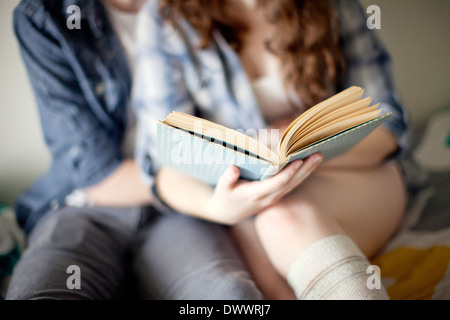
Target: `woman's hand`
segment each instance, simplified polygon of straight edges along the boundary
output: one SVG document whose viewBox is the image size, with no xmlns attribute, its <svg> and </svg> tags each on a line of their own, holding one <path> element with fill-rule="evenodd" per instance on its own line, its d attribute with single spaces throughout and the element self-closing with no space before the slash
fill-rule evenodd
<svg viewBox="0 0 450 320">
<path fill-rule="evenodd" d="M 239 180 L 239 169 L 234 166 L 229 167 L 221 177 L 209 200 L 205 204 L 205 215 L 214 221 L 231 225 L 238 223 L 272 205 L 276 203 L 300 184 L 315 170 L 322 159 L 321 154 L 314 154 L 304 161 L 300 160 L 295 161 L 273 177 L 267 179 L 262 181 L 250 181 Z"/>
</svg>

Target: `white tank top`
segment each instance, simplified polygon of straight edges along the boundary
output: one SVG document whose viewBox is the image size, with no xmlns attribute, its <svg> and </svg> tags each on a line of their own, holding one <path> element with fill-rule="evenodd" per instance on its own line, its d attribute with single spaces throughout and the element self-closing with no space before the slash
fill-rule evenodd
<svg viewBox="0 0 450 320">
<path fill-rule="evenodd" d="M 133 78 L 135 69 L 136 39 L 136 31 L 137 13 L 133 13 L 123 12 L 111 6 L 105 1 L 105 7 L 109 15 L 110 21 L 123 47 L 130 69 L 131 77 Z M 127 111 L 128 113 L 128 121 L 124 139 L 121 148 L 123 155 L 128 158 L 133 158 L 136 140 L 137 129 L 135 116 L 130 104 Z"/>
<path fill-rule="evenodd" d="M 260 110 L 268 124 L 272 124 L 282 119 L 283 118 L 295 115 L 300 115 L 304 110 L 303 103 L 295 92 L 286 92 L 281 75 L 277 74 L 278 75 L 269 75 L 253 80 L 252 85 L 255 96 L 259 105 Z"/>
</svg>

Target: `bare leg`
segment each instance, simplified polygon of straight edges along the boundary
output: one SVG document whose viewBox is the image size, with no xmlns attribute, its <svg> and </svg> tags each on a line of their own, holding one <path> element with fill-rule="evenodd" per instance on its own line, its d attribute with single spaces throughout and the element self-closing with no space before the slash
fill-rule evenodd
<svg viewBox="0 0 450 320">
<path fill-rule="evenodd" d="M 374 169 L 366 170 L 345 170 L 333 169 L 325 167 L 321 168 L 298 188 L 278 204 L 267 209 L 259 214 L 255 219 L 256 230 L 265 252 L 277 271 L 284 277 L 292 264 L 305 248 L 314 242 L 329 235 L 343 233 L 351 237 L 369 259 L 378 251 L 394 232 L 403 214 L 406 203 L 406 192 L 398 168 L 391 162 Z M 260 252 L 256 253 L 257 246 L 253 244 L 251 250 L 248 239 L 241 247 L 248 246 L 243 251 L 252 255 L 248 259 L 250 268 L 255 275 L 262 272 L 257 270 L 260 266 L 259 257 L 264 255 Z M 266 270 L 264 279 L 256 279 L 269 282 L 268 278 L 277 279 L 277 275 L 272 275 Z M 260 286 L 263 291 L 265 286 Z"/>
<path fill-rule="evenodd" d="M 262 246 L 255 228 L 254 218 L 245 221 L 236 226 L 232 227 L 232 235 L 242 254 L 244 261 L 249 268 L 255 282 L 267 300 L 295 300 L 295 294 L 283 277 L 278 273 L 269 259 Z"/>
</svg>

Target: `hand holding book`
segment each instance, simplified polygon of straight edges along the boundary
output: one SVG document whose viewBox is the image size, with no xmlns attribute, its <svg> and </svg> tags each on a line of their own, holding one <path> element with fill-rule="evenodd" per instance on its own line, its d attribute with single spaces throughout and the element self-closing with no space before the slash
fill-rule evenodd
<svg viewBox="0 0 450 320">
<path fill-rule="evenodd" d="M 262 181 L 247 181 L 239 179 L 240 173 L 238 168 L 234 166 L 230 166 L 221 176 L 210 198 L 208 199 L 204 215 L 210 219 L 215 216 L 216 222 L 233 225 L 251 216 L 276 203 L 304 181 L 315 170 L 322 160 L 322 156 L 318 154 L 310 157 L 306 161 L 298 160 L 291 163 L 276 175 Z"/>
</svg>

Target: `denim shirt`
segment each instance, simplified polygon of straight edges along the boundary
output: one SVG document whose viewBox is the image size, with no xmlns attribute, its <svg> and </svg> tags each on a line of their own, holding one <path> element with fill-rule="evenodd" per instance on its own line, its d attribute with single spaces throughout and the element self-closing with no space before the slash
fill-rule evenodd
<svg viewBox="0 0 450 320">
<path fill-rule="evenodd" d="M 228 44 L 219 32 L 214 32 L 212 43 L 205 49 L 199 49 L 200 37 L 194 28 L 184 19 L 179 19 L 176 29 L 161 16 L 157 0 L 150 0 L 142 9 L 138 18 L 136 75 L 134 80 L 133 105 L 137 112 L 138 130 L 138 139 L 135 159 L 142 169 L 142 173 L 151 187 L 161 164 L 156 161 L 147 161 L 148 152 L 151 159 L 157 159 L 157 150 L 156 123 L 166 118 L 170 112 L 175 111 L 196 115 L 231 128 L 247 132 L 267 127 L 258 105 L 250 82 L 237 54 Z M 390 58 L 386 50 L 373 31 L 366 27 L 366 16 L 359 2 L 354 0 L 335 0 L 330 2 L 336 11 L 340 25 L 340 44 L 347 63 L 347 70 L 335 89 L 335 93 L 351 86 L 359 86 L 365 89 L 365 95 L 373 98 L 372 104 L 379 103 L 383 113 L 393 113 L 383 126 L 396 137 L 399 151 L 395 156 L 403 154 L 408 145 L 408 117 L 399 101 L 395 91 L 392 79 Z M 154 187 L 155 199 L 159 200 Z"/>
<path fill-rule="evenodd" d="M 42 216 L 62 205 L 65 197 L 75 189 L 93 185 L 107 177 L 122 161 L 121 146 L 127 121 L 127 110 L 131 87 L 131 79 L 126 57 L 118 38 L 108 20 L 106 11 L 100 0 L 22 0 L 14 12 L 14 27 L 21 53 L 29 75 L 38 106 L 45 140 L 52 156 L 52 163 L 47 173 L 36 182 L 17 199 L 15 208 L 19 223 L 29 233 Z M 73 12 L 66 13 L 70 5 L 77 5 L 81 11 L 81 29 L 68 29 L 67 20 Z M 34 159 L 29 159 L 31 166 Z"/>
</svg>

